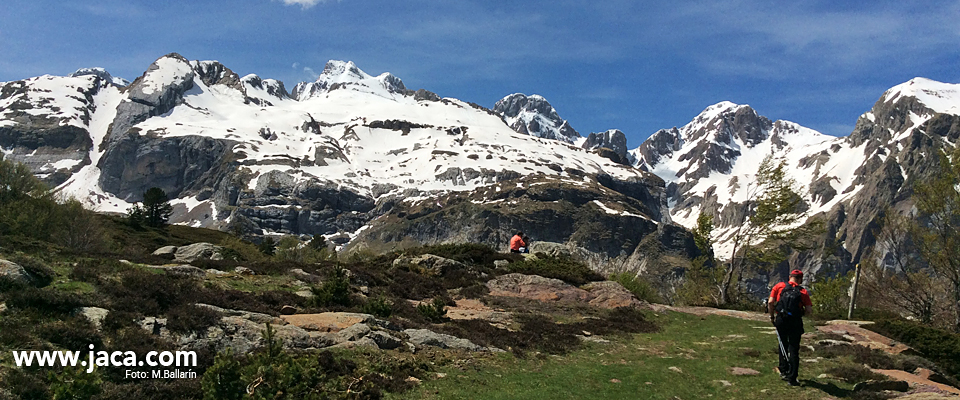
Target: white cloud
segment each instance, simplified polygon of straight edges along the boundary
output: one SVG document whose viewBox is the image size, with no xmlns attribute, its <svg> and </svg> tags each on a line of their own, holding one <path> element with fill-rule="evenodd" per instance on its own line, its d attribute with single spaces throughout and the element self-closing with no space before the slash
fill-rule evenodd
<svg viewBox="0 0 960 400">
<path fill-rule="evenodd" d="M 304 9 L 310 8 L 320 3 L 326 2 L 328 0 L 282 0 L 285 5 L 300 5 Z"/>
</svg>

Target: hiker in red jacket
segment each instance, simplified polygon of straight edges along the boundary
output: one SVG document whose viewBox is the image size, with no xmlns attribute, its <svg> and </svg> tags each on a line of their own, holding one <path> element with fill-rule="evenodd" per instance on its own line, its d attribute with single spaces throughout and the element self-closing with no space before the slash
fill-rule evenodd
<svg viewBox="0 0 960 400">
<path fill-rule="evenodd" d="M 781 379 L 786 381 L 792 386 L 799 386 L 798 378 L 800 338 L 803 333 L 803 315 L 812 316 L 812 302 L 806 289 L 801 286 L 803 279 L 803 272 L 799 270 L 792 270 L 788 282 L 781 282 L 774 286 L 768 299 L 767 306 L 771 321 L 776 328 L 780 350 L 779 359 L 779 368 Z"/>
<path fill-rule="evenodd" d="M 527 244 L 523 237 L 523 231 L 519 231 L 510 239 L 510 249 L 511 253 L 528 253 Z"/>
</svg>

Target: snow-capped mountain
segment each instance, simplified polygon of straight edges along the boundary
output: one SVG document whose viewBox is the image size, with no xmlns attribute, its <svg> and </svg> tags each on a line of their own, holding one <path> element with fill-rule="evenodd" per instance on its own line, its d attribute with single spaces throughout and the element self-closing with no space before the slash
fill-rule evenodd
<svg viewBox="0 0 960 400">
<path fill-rule="evenodd" d="M 803 186 L 808 215 L 826 219 L 827 225 L 826 240 L 839 245 L 842 254 L 826 254 L 839 258 L 839 263 L 849 266 L 868 254 L 875 243 L 873 228 L 885 207 L 909 211 L 913 182 L 932 172 L 936 158 L 922 156 L 937 153 L 942 146 L 955 146 L 960 129 L 956 122 L 960 113 L 959 85 L 941 83 L 922 78 L 917 78 L 886 91 L 870 111 L 860 116 L 853 134 L 846 137 L 831 137 L 789 121 L 770 121 L 748 106 L 722 102 L 709 107 L 685 126 L 657 132 L 632 152 L 637 167 L 654 173 L 666 181 L 670 213 L 673 220 L 687 227 L 694 227 L 700 211 L 715 217 L 716 252 L 722 257 L 730 257 L 732 232 L 742 223 L 758 164 L 768 155 L 786 161 L 788 176 Z M 801 257 L 791 260 L 816 271 L 825 257 Z M 882 249 L 872 256 L 883 258 Z"/>
<path fill-rule="evenodd" d="M 527 96 L 516 92 L 496 102 L 493 110 L 502 115 L 505 122 L 514 130 L 520 133 L 543 138 L 558 140 L 579 145 L 583 139 L 579 133 L 571 127 L 567 121 L 562 119 L 552 105 L 543 97 L 539 95 L 533 95 Z"/>
<path fill-rule="evenodd" d="M 564 207 L 553 221 L 519 217 L 514 223 L 481 227 L 479 240 L 502 246 L 496 236 L 521 228 L 561 242 L 571 241 L 580 227 L 572 223 L 559 227 L 554 222 L 567 214 L 602 215 L 613 224 L 627 222 L 633 235 L 656 235 L 665 210 L 662 181 L 651 174 L 613 161 L 569 143 L 580 136 L 564 122 L 557 125 L 565 140 L 549 139 L 513 131 L 503 120 L 504 116 L 471 103 L 406 88 L 400 79 L 388 73 L 373 77 L 350 62 L 330 61 L 317 81 L 298 84 L 289 95 L 281 82 L 252 75 L 241 77 L 217 61 L 190 61 L 175 53 L 159 58 L 136 81 L 122 87 L 104 70 L 88 70 L 70 77 L 47 76 L 2 84 L 0 99 L 0 146 L 5 157 L 28 163 L 39 176 L 101 211 L 124 212 L 150 187 L 160 187 L 174 199 L 175 222 L 220 229 L 232 224 L 249 233 L 324 234 L 343 243 L 372 227 L 375 220 L 390 213 L 406 215 L 421 202 L 436 203 L 440 197 L 460 193 L 480 209 L 531 203 L 542 204 L 511 215 L 542 212 L 548 207 Z M 533 97 L 517 106 L 547 129 L 547 122 L 530 110 L 556 112 L 543 98 Z M 614 256 L 630 256 L 638 243 L 628 247 L 621 242 L 597 244 L 592 250 Z M 464 232 L 462 221 L 429 239 L 440 242 Z M 563 187 L 561 198 L 530 189 L 534 185 Z M 518 199 L 500 197 L 496 192 L 515 195 Z M 576 198 L 577 210 L 570 208 L 570 198 Z M 579 244 L 595 240 L 585 234 Z"/>
</svg>

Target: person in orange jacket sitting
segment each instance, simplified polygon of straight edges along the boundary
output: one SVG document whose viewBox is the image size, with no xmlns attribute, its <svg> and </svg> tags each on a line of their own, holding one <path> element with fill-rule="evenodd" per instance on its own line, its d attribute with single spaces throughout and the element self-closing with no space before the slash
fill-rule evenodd
<svg viewBox="0 0 960 400">
<path fill-rule="evenodd" d="M 527 244 L 523 237 L 523 231 L 519 231 L 510 239 L 510 249 L 511 253 L 529 253 L 529 250 L 527 248 Z"/>
</svg>

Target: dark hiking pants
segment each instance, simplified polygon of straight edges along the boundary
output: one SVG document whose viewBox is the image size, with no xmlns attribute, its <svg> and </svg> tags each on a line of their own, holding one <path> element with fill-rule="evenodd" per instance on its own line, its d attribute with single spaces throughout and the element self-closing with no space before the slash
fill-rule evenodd
<svg viewBox="0 0 960 400">
<path fill-rule="evenodd" d="M 779 369 L 781 374 L 791 381 L 795 381 L 798 377 L 800 340 L 803 330 L 802 320 L 790 321 L 784 321 L 779 315 L 776 320 L 776 326 L 781 346 L 779 352 Z M 786 355 L 782 353 L 786 350 Z"/>
</svg>

